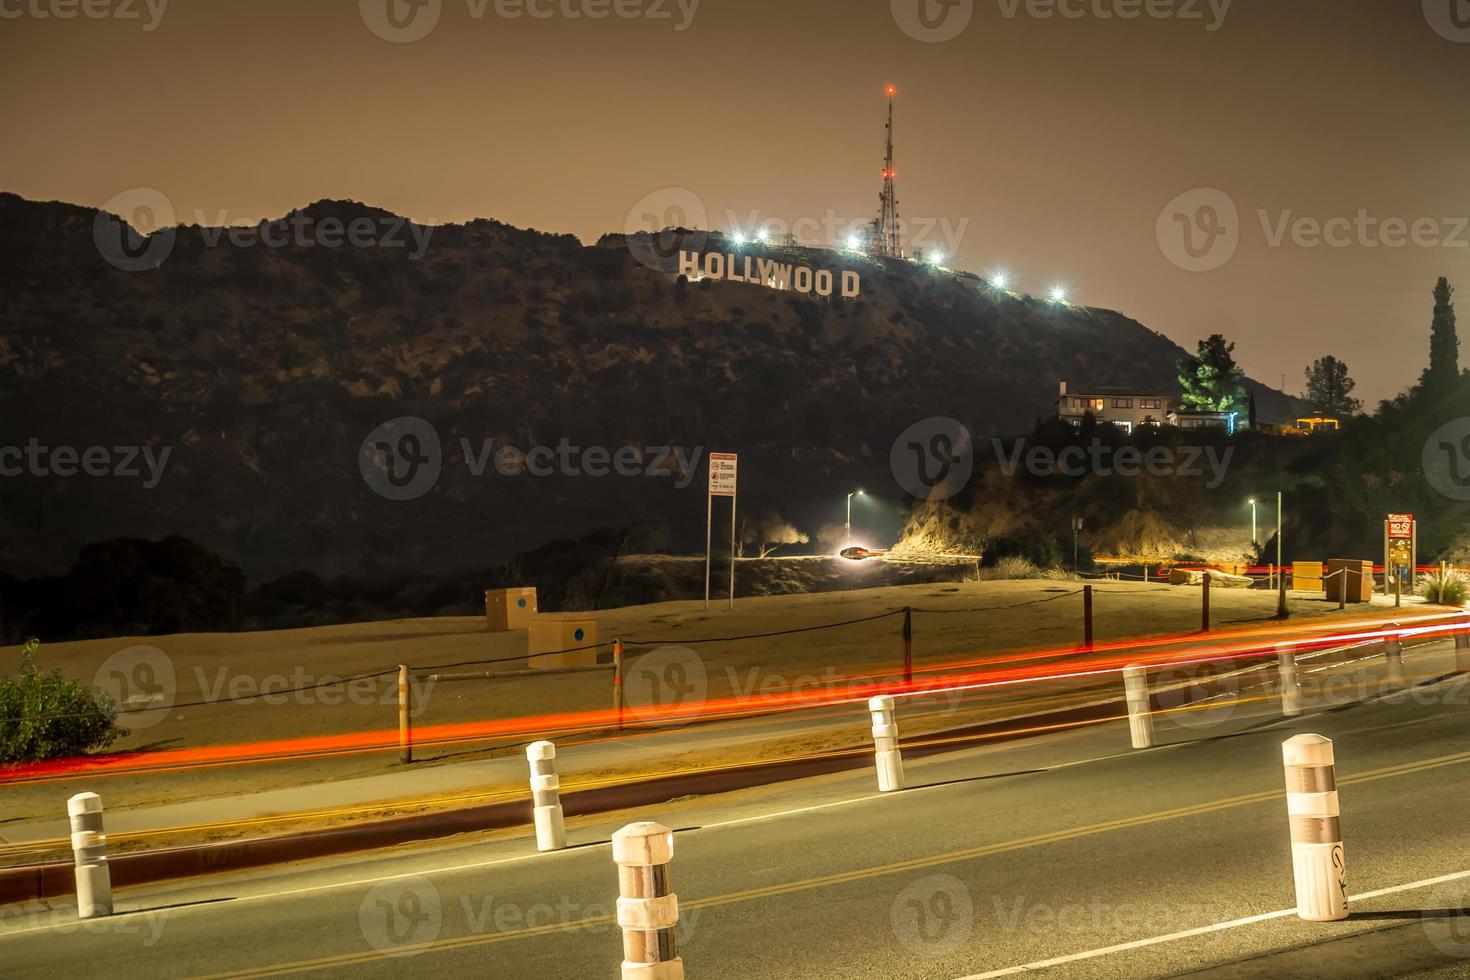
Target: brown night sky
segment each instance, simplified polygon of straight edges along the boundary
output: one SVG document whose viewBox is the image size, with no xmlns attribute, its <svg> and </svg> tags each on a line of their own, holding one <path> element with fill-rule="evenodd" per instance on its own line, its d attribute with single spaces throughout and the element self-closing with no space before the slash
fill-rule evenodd
<svg viewBox="0 0 1470 980">
<path fill-rule="evenodd" d="M 1032 16 L 1037 0 L 973 0 L 973 18 L 956 39 L 931 44 L 905 34 L 887 0 L 701 0 L 686 28 L 676 0 L 656 0 L 669 19 L 570 19 L 559 10 L 594 8 L 599 0 L 545 0 L 554 17 L 508 19 L 472 0 L 443 0 L 438 26 L 414 43 L 389 43 L 369 30 L 355 0 L 171 0 L 152 31 L 146 0 L 129 0 L 139 19 L 35 16 L 66 4 L 57 0 L 0 0 L 0 70 L 5 81 L 0 190 L 98 207 L 129 187 L 158 188 L 184 223 L 252 223 L 323 197 L 359 199 L 429 223 L 483 217 L 592 239 L 623 227 L 637 202 L 664 187 L 692 190 L 715 228 L 756 215 L 770 221 L 865 219 L 877 208 L 885 82 L 898 84 L 899 198 L 905 216 L 964 230 L 950 265 L 982 273 L 1003 267 L 1029 292 L 1065 282 L 1075 301 L 1120 309 L 1186 345 L 1217 330 L 1239 341 L 1238 357 L 1253 376 L 1298 391 L 1309 359 L 1331 352 L 1348 361 L 1363 397 L 1376 401 L 1412 382 L 1426 361 L 1433 280 L 1445 274 L 1470 298 L 1470 126 L 1470 27 L 1454 29 L 1442 0 L 1235 0 L 1215 30 L 1209 0 L 1185 0 L 1202 18 L 1103 18 L 1131 0 L 1065 0 L 1082 18 Z M 1187 272 L 1170 262 L 1155 227 L 1175 196 L 1201 186 L 1222 189 L 1239 210 L 1234 258 L 1213 271 Z M 1350 229 L 1343 247 L 1270 241 L 1283 217 L 1355 219 L 1361 210 L 1374 220 L 1421 221 L 1420 242 L 1392 247 Z"/>
</svg>

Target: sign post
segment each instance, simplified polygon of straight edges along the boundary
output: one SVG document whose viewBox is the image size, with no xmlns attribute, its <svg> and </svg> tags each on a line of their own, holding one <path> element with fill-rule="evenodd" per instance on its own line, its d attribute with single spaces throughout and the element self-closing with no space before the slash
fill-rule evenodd
<svg viewBox="0 0 1470 980">
<path fill-rule="evenodd" d="M 722 496 L 731 498 L 731 534 L 729 608 L 733 609 L 736 536 L 736 500 L 738 455 L 731 453 L 708 453 L 709 477 L 707 511 L 705 610 L 709 608 L 712 555 L 712 510 L 714 497 Z"/>
<path fill-rule="evenodd" d="M 1385 592 L 1389 591 L 1391 585 L 1397 585 L 1400 595 L 1406 575 L 1411 585 L 1417 565 L 1417 522 L 1412 514 L 1390 514 L 1385 522 L 1384 544 Z"/>
</svg>

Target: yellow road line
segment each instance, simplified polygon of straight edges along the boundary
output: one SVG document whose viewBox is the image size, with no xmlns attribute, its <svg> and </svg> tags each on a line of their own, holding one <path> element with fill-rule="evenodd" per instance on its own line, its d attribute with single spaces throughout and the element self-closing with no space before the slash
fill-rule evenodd
<svg viewBox="0 0 1470 980">
<path fill-rule="evenodd" d="M 688 910 L 704 909 L 796 893 L 1016 851 L 1124 829 L 1128 829 L 1275 800 L 1284 796 L 1284 789 L 1253 793 L 1214 801 L 934 855 L 680 903 Z M 200 980 L 276 976 L 345 966 L 390 956 L 405 956 L 493 944 L 606 925 L 615 921 L 610 915 L 513 931 L 472 935 L 400 947 L 390 952 L 365 951 L 236 972 L 213 974 Z M 1340 779 L 1338 785 L 1352 785 L 1470 762 L 1470 751 L 1378 769 Z"/>
</svg>

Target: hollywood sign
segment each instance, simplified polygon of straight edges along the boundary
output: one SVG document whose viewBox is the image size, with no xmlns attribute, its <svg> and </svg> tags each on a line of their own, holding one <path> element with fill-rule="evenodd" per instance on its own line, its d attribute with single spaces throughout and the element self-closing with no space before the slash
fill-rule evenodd
<svg viewBox="0 0 1470 980">
<path fill-rule="evenodd" d="M 844 298 L 854 298 L 860 294 L 861 279 L 857 272 L 842 270 L 815 269 L 748 255 L 715 252 L 701 253 L 681 250 L 679 254 L 679 273 L 693 280 L 699 278 L 756 284 L 779 290 L 787 290 L 827 297 L 837 294 Z"/>
</svg>

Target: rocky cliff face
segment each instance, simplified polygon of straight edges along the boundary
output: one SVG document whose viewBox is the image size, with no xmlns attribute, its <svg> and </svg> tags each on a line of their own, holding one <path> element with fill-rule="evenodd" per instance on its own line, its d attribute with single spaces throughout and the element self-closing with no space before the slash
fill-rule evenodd
<svg viewBox="0 0 1470 980">
<path fill-rule="evenodd" d="M 927 416 L 954 416 L 978 435 L 1024 431 L 1052 411 L 1058 377 L 1082 384 L 1172 386 L 1180 347 L 1117 312 L 1063 306 L 992 290 L 972 276 L 818 250 L 753 248 L 761 256 L 861 275 L 860 296 L 828 299 L 733 282 L 679 282 L 615 237 L 595 245 L 487 221 L 420 229 L 376 208 L 325 201 L 252 230 L 182 227 L 141 239 L 91 210 L 0 195 L 0 447 L 18 450 L 0 458 L 0 558 L 11 575 L 61 570 L 87 541 L 182 534 L 225 556 L 257 580 L 297 569 L 360 576 L 483 566 L 517 552 L 602 527 L 666 526 L 671 546 L 702 547 L 704 451 L 740 451 L 742 510 L 772 510 L 808 530 L 838 521 L 846 490 L 860 485 L 897 506 L 903 495 L 888 469 L 891 444 L 908 425 Z M 1262 415 L 1288 414 L 1286 398 L 1258 387 Z"/>
</svg>

